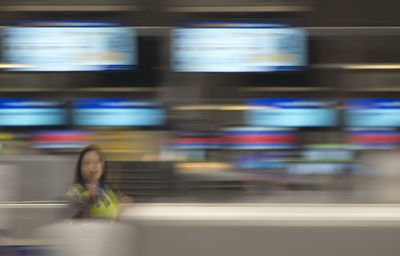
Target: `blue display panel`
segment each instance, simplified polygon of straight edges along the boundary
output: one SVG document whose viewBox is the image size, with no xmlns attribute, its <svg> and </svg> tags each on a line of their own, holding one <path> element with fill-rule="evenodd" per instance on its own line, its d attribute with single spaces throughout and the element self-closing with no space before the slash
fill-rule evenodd
<svg viewBox="0 0 400 256">
<path fill-rule="evenodd" d="M 11 65 L 8 70 L 13 71 L 94 71 L 130 69 L 137 65 L 137 51 L 136 34 L 135 29 L 127 27 L 123 27 L 116 23 L 95 21 L 64 21 L 52 20 L 50 21 L 24 21 L 19 22 L 14 26 L 2 29 L 3 42 L 4 62 Z"/>
<path fill-rule="evenodd" d="M 376 98 L 374 99 L 351 99 L 345 101 L 345 125 L 353 127 L 400 127 L 400 99 L 390 99 Z"/>
<path fill-rule="evenodd" d="M 337 125 L 338 121 L 337 111 L 334 109 L 335 105 L 335 101 L 329 101 L 314 99 L 277 98 L 270 98 L 265 99 L 251 99 L 246 101 L 246 105 L 248 108 L 244 113 L 245 125 L 256 126 L 287 127 L 324 127 Z"/>
<path fill-rule="evenodd" d="M 58 248 L 56 246 L 44 245 L 7 245 L 5 242 L 4 245 L 0 245 L 0 255 L 9 256 L 43 256 L 55 254 L 56 253 Z"/>
<path fill-rule="evenodd" d="M 0 99 L 0 126 L 59 126 L 67 124 L 67 112 L 63 103 L 57 101 L 45 100 L 12 99 Z"/>
<path fill-rule="evenodd" d="M 262 152 L 255 151 L 249 152 L 239 156 L 234 159 L 235 166 L 240 170 L 270 170 L 287 169 L 287 159 L 294 158 L 295 154 L 288 150 L 283 150 L 279 151 L 269 150 L 268 152 L 260 151 Z"/>
<path fill-rule="evenodd" d="M 301 153 L 301 157 L 306 161 L 332 161 L 339 162 L 354 161 L 354 152 L 348 148 L 347 144 L 318 144 L 316 145 L 310 145 L 303 149 Z"/>
<path fill-rule="evenodd" d="M 79 126 L 159 126 L 165 124 L 165 112 L 156 102 L 127 99 L 104 98 L 106 99 L 81 99 L 73 101 L 73 124 Z"/>
<path fill-rule="evenodd" d="M 304 69 L 307 61 L 306 52 L 306 34 L 305 30 L 300 28 L 291 26 L 285 23 L 261 22 L 219 22 L 208 21 L 204 22 L 194 22 L 186 23 L 184 27 L 173 29 L 171 33 L 172 46 L 171 47 L 172 57 L 171 64 L 173 71 L 182 72 L 262 72 L 295 71 Z"/>
<path fill-rule="evenodd" d="M 344 174 L 349 171 L 352 170 L 352 164 L 350 163 L 337 163 L 321 162 L 319 163 L 292 163 L 288 164 L 288 171 L 287 171 L 289 175 L 337 175 Z"/>
</svg>

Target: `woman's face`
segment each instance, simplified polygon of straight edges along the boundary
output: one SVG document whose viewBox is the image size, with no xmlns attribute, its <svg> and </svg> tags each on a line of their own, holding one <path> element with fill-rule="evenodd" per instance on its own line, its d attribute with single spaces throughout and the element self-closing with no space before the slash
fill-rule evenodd
<svg viewBox="0 0 400 256">
<path fill-rule="evenodd" d="M 101 158 L 99 154 L 95 151 L 89 151 L 83 156 L 81 164 L 81 169 L 82 175 L 85 180 L 89 182 L 98 182 L 103 172 L 104 163 Z"/>
</svg>

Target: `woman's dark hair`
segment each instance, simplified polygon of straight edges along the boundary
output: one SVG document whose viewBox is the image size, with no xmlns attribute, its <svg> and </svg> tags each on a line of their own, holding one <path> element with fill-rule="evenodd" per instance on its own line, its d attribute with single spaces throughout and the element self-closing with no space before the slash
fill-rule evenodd
<svg viewBox="0 0 400 256">
<path fill-rule="evenodd" d="M 99 155 L 101 160 L 104 164 L 103 165 L 103 171 L 99 181 L 100 186 L 106 185 L 105 184 L 106 176 L 107 172 L 107 168 L 103 153 L 102 152 L 97 145 L 88 145 L 81 151 L 76 165 L 75 180 L 74 184 L 75 183 L 82 184 L 80 185 L 85 185 L 85 181 L 82 175 L 81 168 L 82 161 L 85 154 L 89 152 L 94 151 Z"/>
</svg>

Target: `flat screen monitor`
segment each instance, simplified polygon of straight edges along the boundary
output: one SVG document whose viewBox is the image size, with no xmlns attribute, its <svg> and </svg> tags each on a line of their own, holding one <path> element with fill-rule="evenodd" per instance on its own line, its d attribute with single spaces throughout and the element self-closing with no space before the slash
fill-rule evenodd
<svg viewBox="0 0 400 256">
<path fill-rule="evenodd" d="M 56 130 L 54 131 L 45 131 L 35 132 L 31 134 L 30 139 L 31 145 L 33 148 L 44 149 L 71 149 L 76 148 L 74 149 L 82 148 L 87 145 L 88 145 L 92 142 L 94 137 L 93 133 L 87 131 L 65 130 Z"/>
<path fill-rule="evenodd" d="M 68 117 L 64 102 L 49 100 L 16 99 L 0 99 L 0 126 L 62 126 L 67 124 Z"/>
<path fill-rule="evenodd" d="M 366 98 L 362 99 L 350 99 L 345 101 L 345 114 L 344 112 L 346 126 L 353 127 L 400 127 L 400 99 L 376 98 Z"/>
<path fill-rule="evenodd" d="M 243 22 L 221 21 L 217 22 L 209 21 L 207 22 L 189 22 L 178 28 L 172 29 L 171 34 L 171 53 L 172 57 L 171 62 L 172 70 L 178 72 L 263 72 L 296 71 L 303 70 L 307 63 L 306 52 L 306 33 L 304 29 L 292 26 L 286 23 L 268 22 Z"/>
<path fill-rule="evenodd" d="M 370 129 L 354 128 L 346 131 L 346 141 L 351 149 L 391 149 L 396 148 L 400 146 L 400 132 L 395 130 L 387 129 Z"/>
<path fill-rule="evenodd" d="M 183 133 L 185 134 L 180 134 L 178 137 L 173 140 L 173 144 L 176 148 L 181 149 L 217 149 L 221 147 L 221 142 L 222 142 L 221 138 L 219 134 L 194 133 Z"/>
<path fill-rule="evenodd" d="M 251 126 L 289 127 L 328 127 L 337 125 L 338 121 L 337 111 L 334 109 L 335 105 L 334 101 L 314 99 L 279 98 L 267 98 L 265 99 L 250 99 L 246 101 L 247 110 L 244 111 L 245 124 Z"/>
<path fill-rule="evenodd" d="M 223 144 L 226 148 L 231 149 L 282 149 L 293 148 L 296 146 L 297 138 L 295 130 L 282 128 L 283 129 L 276 129 L 253 127 L 232 127 L 230 128 L 225 128 L 223 131 Z"/>
<path fill-rule="evenodd" d="M 137 65 L 137 46 L 135 29 L 128 27 L 124 27 L 117 23 L 102 21 L 70 21 L 48 20 L 46 21 L 26 21 L 16 22 L 15 26 L 10 26 L 2 29 L 3 53 L 3 62 L 9 65 L 8 71 L 91 71 L 122 70 L 131 69 Z"/>
<path fill-rule="evenodd" d="M 345 162 L 354 160 L 354 152 L 348 148 L 346 144 L 312 144 L 307 146 L 302 150 L 301 154 L 302 158 L 306 161 L 316 161 L 314 162 L 323 161 L 330 161 Z"/>
<path fill-rule="evenodd" d="M 97 98 L 93 99 L 78 99 L 72 102 L 72 112 L 73 124 L 77 126 L 141 126 L 160 126 L 165 124 L 165 114 L 160 105 L 155 102 L 143 100 L 126 99 L 116 98 Z"/>
</svg>

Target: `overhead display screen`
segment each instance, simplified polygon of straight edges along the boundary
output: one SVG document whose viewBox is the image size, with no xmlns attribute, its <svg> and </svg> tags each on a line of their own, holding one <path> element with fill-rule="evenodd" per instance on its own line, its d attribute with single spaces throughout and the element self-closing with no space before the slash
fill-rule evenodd
<svg viewBox="0 0 400 256">
<path fill-rule="evenodd" d="M 67 124 L 67 112 L 65 108 L 64 103 L 56 101 L 48 100 L 15 99 L 0 99 L 0 126 L 58 126 Z"/>
<path fill-rule="evenodd" d="M 134 68 L 137 64 L 137 46 L 135 29 L 121 26 L 117 23 L 93 21 L 63 21 L 52 20 L 48 21 L 25 21 L 17 22 L 15 26 L 7 27 L 2 29 L 3 51 L 3 61 L 9 65 L 8 71 L 91 71 L 122 70 Z"/>
<path fill-rule="evenodd" d="M 400 127 L 400 99 L 371 98 L 369 99 L 350 99 L 345 101 L 345 125 L 352 127 Z"/>
<path fill-rule="evenodd" d="M 182 72 L 264 72 L 295 71 L 303 69 L 306 65 L 307 60 L 306 41 L 306 34 L 304 29 L 290 26 L 284 23 L 262 22 L 214 22 L 210 21 L 208 22 L 190 22 L 185 24 L 185 26 L 173 29 L 171 33 L 171 38 L 172 44 L 171 48 L 172 60 L 171 66 L 173 71 Z"/>
<path fill-rule="evenodd" d="M 72 113 L 74 125 L 81 126 L 159 126 L 164 124 L 165 120 L 165 114 L 163 109 L 156 103 L 151 101 L 127 99 L 111 98 L 96 98 L 94 99 L 79 99 L 74 101 Z"/>
<path fill-rule="evenodd" d="M 246 101 L 246 105 L 248 108 L 244 113 L 244 117 L 246 125 L 255 126 L 289 127 L 320 127 L 333 126 L 337 125 L 338 121 L 337 111 L 334 109 L 336 103 L 334 101 L 330 101 L 315 99 L 278 98 L 266 98 L 264 99 L 250 99 Z"/>
</svg>

